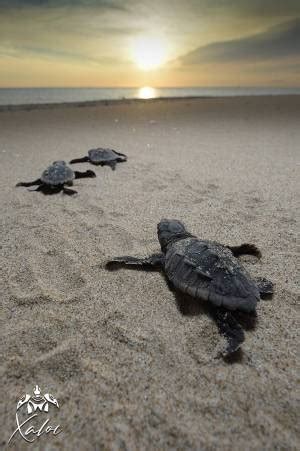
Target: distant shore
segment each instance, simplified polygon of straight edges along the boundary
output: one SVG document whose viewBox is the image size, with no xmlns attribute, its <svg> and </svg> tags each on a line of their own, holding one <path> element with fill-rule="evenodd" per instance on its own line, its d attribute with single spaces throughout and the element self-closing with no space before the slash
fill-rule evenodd
<svg viewBox="0 0 300 451">
<path fill-rule="evenodd" d="M 26 104 L 16 105 L 0 105 L 0 111 L 29 110 L 27 111 L 38 109 L 50 109 L 74 107 L 86 107 L 109 106 L 124 104 L 128 105 L 134 103 L 146 103 L 166 101 L 182 101 L 195 99 L 208 98 L 214 98 L 206 96 L 198 97 L 192 96 L 190 97 L 161 97 L 150 99 L 117 99 L 99 100 L 91 101 L 69 102 L 47 103 Z"/>
<path fill-rule="evenodd" d="M 261 99 L 268 98 L 291 98 L 300 96 L 300 94 L 271 94 L 263 95 L 259 94 L 255 95 L 251 94 L 247 95 L 227 96 L 206 96 L 166 97 L 159 97 L 147 99 L 130 98 L 87 101 L 42 103 L 24 104 L 0 105 L 0 112 L 11 111 L 29 111 L 39 109 L 45 109 L 68 108 L 80 107 L 84 108 L 87 107 L 110 106 L 126 104 L 126 105 L 138 103 L 141 104 L 145 103 L 168 102 L 176 102 L 197 101 L 205 99 L 217 100 L 218 99 L 224 100 L 228 99 L 243 100 L 241 99 L 257 98 Z"/>
</svg>

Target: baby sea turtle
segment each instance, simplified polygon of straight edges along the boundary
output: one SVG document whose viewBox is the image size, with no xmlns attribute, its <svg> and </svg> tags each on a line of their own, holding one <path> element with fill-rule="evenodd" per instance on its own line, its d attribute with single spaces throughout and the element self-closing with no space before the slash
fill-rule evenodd
<svg viewBox="0 0 300 451">
<path fill-rule="evenodd" d="M 112 170 L 115 170 L 116 164 L 122 162 L 127 162 L 127 156 L 114 150 L 110 149 L 100 148 L 95 149 L 88 150 L 88 156 L 82 157 L 83 158 L 74 159 L 70 161 L 71 164 L 85 162 L 89 162 L 95 165 L 99 165 L 103 166 L 107 165 L 111 167 Z"/>
<path fill-rule="evenodd" d="M 199 239 L 187 231 L 183 223 L 177 220 L 162 219 L 157 227 L 158 237 L 162 253 L 153 255 L 147 258 L 138 258 L 126 256 L 122 257 L 117 257 L 107 263 L 107 268 L 112 269 L 117 264 L 147 267 L 160 267 L 164 272 L 168 281 L 177 290 L 194 298 L 209 301 L 213 306 L 214 316 L 222 334 L 226 336 L 228 343 L 224 355 L 228 356 L 238 349 L 244 340 L 244 333 L 239 323 L 234 316 L 234 310 L 249 313 L 254 312 L 261 295 L 271 295 L 273 291 L 273 284 L 265 279 L 253 280 L 236 257 L 245 254 L 254 255 L 260 259 L 261 254 L 257 247 L 251 244 L 244 244 L 235 247 L 225 246 L 216 242 Z"/>
<path fill-rule="evenodd" d="M 65 187 L 65 185 L 72 186 L 74 179 L 90 177 L 96 177 L 96 175 L 93 171 L 89 170 L 82 172 L 74 171 L 63 161 L 55 161 L 45 170 L 43 172 L 40 178 L 31 182 L 20 182 L 15 186 L 23 186 L 27 187 L 31 186 L 38 185 L 38 187 L 35 191 L 41 191 L 47 194 L 56 193 L 62 191 L 66 194 L 71 195 L 78 193 L 76 191 Z"/>
</svg>

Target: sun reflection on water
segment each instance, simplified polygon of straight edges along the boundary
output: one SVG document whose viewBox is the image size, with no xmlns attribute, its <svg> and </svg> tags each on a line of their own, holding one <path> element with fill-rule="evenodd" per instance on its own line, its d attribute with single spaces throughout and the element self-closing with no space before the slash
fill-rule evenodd
<svg viewBox="0 0 300 451">
<path fill-rule="evenodd" d="M 145 87 L 143 87 L 139 88 L 138 94 L 138 98 L 141 99 L 147 99 L 156 98 L 157 96 L 157 90 L 154 88 L 147 86 Z"/>
</svg>

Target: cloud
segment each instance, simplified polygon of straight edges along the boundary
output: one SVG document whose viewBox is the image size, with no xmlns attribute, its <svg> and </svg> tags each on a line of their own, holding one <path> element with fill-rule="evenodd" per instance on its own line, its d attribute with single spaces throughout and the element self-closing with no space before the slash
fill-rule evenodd
<svg viewBox="0 0 300 451">
<path fill-rule="evenodd" d="M 104 56 L 99 56 L 98 58 L 84 54 L 61 49 L 52 49 L 41 47 L 20 46 L 17 48 L 8 48 L 0 46 L 0 56 L 7 56 L 19 59 L 34 57 L 41 59 L 52 60 L 63 60 L 69 62 L 92 63 L 98 65 L 113 66 L 117 64 L 118 66 L 132 64 L 127 60 L 123 59 Z"/>
<path fill-rule="evenodd" d="M 127 11 L 123 1 L 117 0 L 0 0 L 0 7 L 8 9 L 21 8 L 31 7 L 50 8 L 73 7 L 96 7 L 99 9 L 110 9 L 122 11 Z"/>
<path fill-rule="evenodd" d="M 2 49 L 2 53 L 11 55 L 15 52 L 15 56 L 22 57 L 27 50 L 30 55 L 45 54 L 45 58 L 62 58 L 64 54 L 67 59 L 79 59 L 82 55 L 82 61 L 96 62 L 105 58 L 107 63 L 110 57 L 116 62 L 125 58 L 119 50 L 123 41 L 133 34 L 138 33 L 139 29 L 128 21 L 128 15 L 118 10 L 105 8 L 114 8 L 117 2 L 105 0 L 97 0 L 97 7 L 86 8 L 82 6 L 88 0 L 76 0 L 72 3 L 78 5 L 74 8 L 62 7 L 48 7 L 47 5 L 59 3 L 54 0 L 29 0 L 23 1 L 9 0 L 9 4 L 26 4 L 27 8 L 0 10 L 0 45 Z M 60 0 L 59 5 L 70 4 L 70 1 Z M 43 3 L 44 7 L 36 8 L 32 6 Z M 0 5 L 4 4 L 4 0 L 0 0 Z M 93 3 L 89 0 L 89 4 Z"/>
<path fill-rule="evenodd" d="M 300 18 L 271 27 L 267 31 L 247 37 L 226 41 L 213 43 L 200 47 L 178 59 L 183 65 L 189 65 L 207 63 L 228 63 L 242 61 L 257 61 L 281 58 L 295 56 L 300 56 Z"/>
<path fill-rule="evenodd" d="M 275 16 L 279 17 L 286 16 L 291 16 L 300 14 L 300 4 L 299 0 L 284 0 L 286 1 L 278 0 L 204 0 L 200 1 L 196 0 L 195 1 L 191 0 L 195 7 L 198 7 L 204 11 L 213 10 L 211 11 L 221 10 L 226 11 L 230 14 L 234 13 L 242 15 L 260 16 L 268 16 L 266 17 Z"/>
<path fill-rule="evenodd" d="M 113 10 L 126 12 L 136 17 L 141 13 L 148 18 L 154 16 L 157 18 L 162 17 L 168 21 L 174 17 L 174 13 L 184 19 L 185 17 L 199 19 L 220 15 L 223 17 L 255 18 L 268 20 L 275 17 L 288 18 L 300 16 L 300 0 L 190 0 L 165 0 L 162 2 L 156 2 L 152 0 L 0 0 L 0 7 L 7 10 L 18 9 L 28 9 L 33 7 L 41 9 L 66 8 L 94 8 L 100 10 Z"/>
</svg>

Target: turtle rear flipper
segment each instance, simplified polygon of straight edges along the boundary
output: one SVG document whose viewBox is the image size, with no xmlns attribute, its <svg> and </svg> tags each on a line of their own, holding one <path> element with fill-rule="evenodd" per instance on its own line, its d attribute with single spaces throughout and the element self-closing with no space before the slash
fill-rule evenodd
<svg viewBox="0 0 300 451">
<path fill-rule="evenodd" d="M 243 329 L 239 323 L 235 318 L 232 313 L 227 310 L 223 308 L 219 307 L 220 308 L 212 308 L 211 313 L 216 322 L 219 329 L 220 334 L 226 339 L 227 343 L 226 347 L 221 351 L 221 355 L 226 358 L 230 356 L 237 351 L 245 340 L 245 335 Z"/>
</svg>

